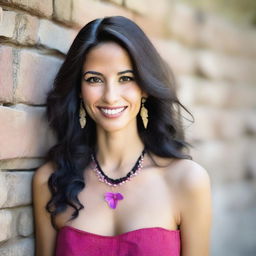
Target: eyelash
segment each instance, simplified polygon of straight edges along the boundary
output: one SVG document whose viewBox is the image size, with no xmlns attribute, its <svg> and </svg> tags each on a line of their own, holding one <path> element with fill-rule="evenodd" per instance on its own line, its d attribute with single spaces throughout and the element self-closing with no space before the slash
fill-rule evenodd
<svg viewBox="0 0 256 256">
<path fill-rule="evenodd" d="M 91 83 L 102 83 L 103 81 L 98 77 L 88 77 L 90 78 L 85 79 L 86 82 Z M 96 80 L 98 81 L 95 81 Z"/>
<path fill-rule="evenodd" d="M 103 83 L 102 79 L 98 77 L 90 77 L 84 80 L 87 82 L 90 83 Z M 134 78 L 130 76 L 121 76 L 119 79 L 120 82 L 125 82 L 134 81 Z M 124 81 L 121 81 L 122 80 Z"/>
</svg>

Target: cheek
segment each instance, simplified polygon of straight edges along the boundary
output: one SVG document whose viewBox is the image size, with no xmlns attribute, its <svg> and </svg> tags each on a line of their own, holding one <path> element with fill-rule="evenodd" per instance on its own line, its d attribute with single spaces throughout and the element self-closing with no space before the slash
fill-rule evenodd
<svg viewBox="0 0 256 256">
<path fill-rule="evenodd" d="M 101 94 L 100 90 L 97 90 L 99 89 L 84 86 L 84 87 L 81 88 L 82 92 L 82 96 L 86 105 L 88 105 L 92 104 L 100 98 Z"/>
<path fill-rule="evenodd" d="M 141 90 L 138 88 L 130 88 L 125 91 L 125 96 L 127 100 L 134 104 L 138 104 L 140 105 L 142 94 Z"/>
</svg>

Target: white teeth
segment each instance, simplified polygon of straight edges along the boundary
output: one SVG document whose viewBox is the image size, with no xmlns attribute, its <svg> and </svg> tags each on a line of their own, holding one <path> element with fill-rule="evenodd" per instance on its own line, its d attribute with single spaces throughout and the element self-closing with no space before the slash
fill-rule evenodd
<svg viewBox="0 0 256 256">
<path fill-rule="evenodd" d="M 106 114 L 110 115 L 114 115 L 121 112 L 125 109 L 125 107 L 121 107 L 123 108 L 111 109 L 100 108 L 101 110 L 102 111 Z"/>
</svg>

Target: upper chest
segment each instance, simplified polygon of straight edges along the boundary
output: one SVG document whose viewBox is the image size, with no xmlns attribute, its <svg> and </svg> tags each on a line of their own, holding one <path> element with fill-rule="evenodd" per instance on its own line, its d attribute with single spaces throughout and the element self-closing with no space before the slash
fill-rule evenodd
<svg viewBox="0 0 256 256">
<path fill-rule="evenodd" d="M 79 200 L 84 205 L 84 209 L 79 212 L 79 217 L 72 221 L 69 225 L 94 233 L 110 235 L 118 233 L 122 233 L 144 227 L 163 227 L 169 229 L 176 229 L 177 225 L 177 216 L 178 212 L 176 200 L 176 187 L 166 180 L 165 169 L 147 168 L 137 176 L 133 178 L 128 182 L 121 186 L 113 188 L 104 183 L 100 182 L 93 171 L 88 171 L 85 177 L 86 186 L 79 194 Z M 111 209 L 108 205 L 104 198 L 105 192 L 120 193 L 123 195 L 123 200 L 118 201 L 116 209 Z"/>
</svg>

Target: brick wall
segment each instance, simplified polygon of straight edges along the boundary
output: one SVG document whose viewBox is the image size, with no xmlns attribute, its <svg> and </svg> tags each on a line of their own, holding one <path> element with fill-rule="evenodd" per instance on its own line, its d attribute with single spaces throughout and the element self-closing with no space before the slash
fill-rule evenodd
<svg viewBox="0 0 256 256">
<path fill-rule="evenodd" d="M 45 117 L 45 99 L 54 77 L 77 31 L 86 23 L 95 18 L 112 15 L 123 15 L 136 21 L 149 35 L 161 54 L 172 67 L 178 79 L 180 98 L 196 117 L 196 123 L 186 129 L 190 141 L 196 145 L 192 152 L 196 161 L 202 164 L 210 173 L 213 185 L 214 223 L 212 245 L 212 255 L 217 256 L 255 255 L 256 222 L 254 217 L 256 213 L 256 162 L 254 157 L 256 146 L 256 71 L 256 32 L 251 28 L 237 26 L 216 15 L 203 13 L 191 7 L 168 0 L 159 0 L 156 5 L 154 0 L 46 0 L 42 1 L 32 0 L 0 0 L 0 160 L 0 255 L 30 256 L 34 255 L 33 242 L 33 223 L 31 203 L 31 181 L 34 170 L 43 163 L 45 153 L 54 142 L 53 136 L 47 125 Z"/>
</svg>

